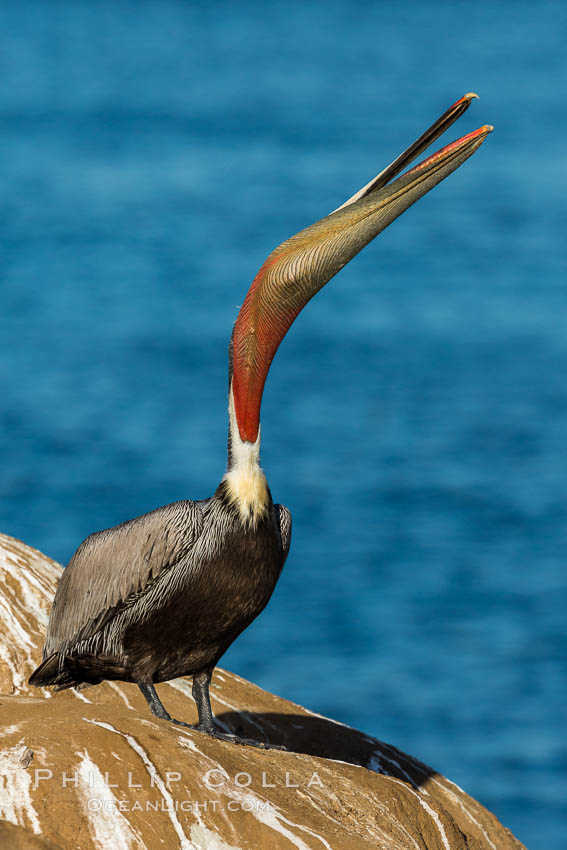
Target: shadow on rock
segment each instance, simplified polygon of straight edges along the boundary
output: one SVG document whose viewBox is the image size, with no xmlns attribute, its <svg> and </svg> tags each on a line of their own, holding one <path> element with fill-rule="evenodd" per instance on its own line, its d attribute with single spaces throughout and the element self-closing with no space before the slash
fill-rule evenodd
<svg viewBox="0 0 567 850">
<path fill-rule="evenodd" d="M 302 754 L 341 761 L 366 768 L 372 771 L 408 782 L 417 789 L 436 773 L 433 769 L 387 744 L 349 727 L 322 717 L 302 714 L 256 713 L 242 711 L 218 713 L 215 718 L 219 725 L 233 733 L 276 746 L 284 746 L 287 750 Z"/>
</svg>

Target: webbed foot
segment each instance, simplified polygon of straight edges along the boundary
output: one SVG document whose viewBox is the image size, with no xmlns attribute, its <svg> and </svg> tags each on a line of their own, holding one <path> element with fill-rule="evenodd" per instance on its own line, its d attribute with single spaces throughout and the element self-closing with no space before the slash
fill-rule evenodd
<svg viewBox="0 0 567 850">
<path fill-rule="evenodd" d="M 208 735 L 213 738 L 231 743 L 263 749 L 271 749 L 286 750 L 285 747 L 240 736 L 230 733 L 221 732 L 213 727 L 196 724 L 188 724 L 182 721 L 172 719 L 173 723 Z"/>
</svg>

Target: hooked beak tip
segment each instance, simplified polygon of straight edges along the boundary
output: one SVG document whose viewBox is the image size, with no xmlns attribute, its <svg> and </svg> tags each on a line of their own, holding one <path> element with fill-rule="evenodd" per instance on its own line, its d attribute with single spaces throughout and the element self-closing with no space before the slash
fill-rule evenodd
<svg viewBox="0 0 567 850">
<path fill-rule="evenodd" d="M 479 97 L 476 93 L 472 92 L 468 92 L 455 102 L 451 108 L 452 110 L 461 105 L 464 106 L 464 109 L 468 108 L 468 107 L 473 99 L 479 99 Z"/>
</svg>

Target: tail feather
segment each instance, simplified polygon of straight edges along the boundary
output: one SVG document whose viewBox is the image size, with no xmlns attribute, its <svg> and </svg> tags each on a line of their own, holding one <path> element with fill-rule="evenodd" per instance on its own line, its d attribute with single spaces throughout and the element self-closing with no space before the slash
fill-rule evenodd
<svg viewBox="0 0 567 850">
<path fill-rule="evenodd" d="M 39 665 L 31 675 L 28 681 L 30 685 L 38 687 L 55 684 L 61 672 L 59 668 L 59 657 L 57 653 L 53 653 Z"/>
<path fill-rule="evenodd" d="M 65 666 L 65 658 L 61 664 L 61 659 L 58 653 L 53 653 L 39 665 L 39 666 L 31 675 L 28 681 L 30 685 L 38 687 L 55 686 L 55 690 L 61 690 L 72 687 L 77 683 L 73 675 Z"/>
<path fill-rule="evenodd" d="M 59 653 L 53 653 L 41 663 L 28 679 L 30 685 L 38 687 L 52 686 L 57 691 L 73 687 L 86 687 L 101 683 L 101 678 L 86 671 L 70 656 L 63 655 Z"/>
</svg>

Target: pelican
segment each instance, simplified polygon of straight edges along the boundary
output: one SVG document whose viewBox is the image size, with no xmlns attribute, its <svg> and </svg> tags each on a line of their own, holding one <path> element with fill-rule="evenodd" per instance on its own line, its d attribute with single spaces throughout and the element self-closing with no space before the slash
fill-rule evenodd
<svg viewBox="0 0 567 850">
<path fill-rule="evenodd" d="M 404 174 L 400 173 L 466 111 L 476 94 L 470 93 L 459 99 L 418 139 L 391 164 L 333 212 L 280 244 L 267 258 L 252 283 L 236 319 L 229 345 L 228 442 L 228 467 L 213 495 L 202 501 L 178 501 L 87 537 L 72 557 L 59 581 L 50 617 L 42 662 L 28 680 L 34 686 L 54 686 L 56 690 L 114 680 L 137 683 L 154 716 L 186 726 L 190 724 L 172 719 L 155 691 L 155 684 L 183 676 L 192 676 L 192 693 L 198 709 L 198 723 L 191 727 L 216 738 L 242 744 L 267 745 L 216 730 L 210 703 L 209 688 L 213 670 L 230 645 L 267 605 L 288 555 L 291 537 L 291 515 L 287 508 L 274 503 L 260 461 L 260 407 L 267 374 L 276 351 L 293 321 L 311 298 L 366 245 L 402 213 L 468 159 L 476 151 L 493 128 L 487 124 L 442 148 Z"/>
</svg>

